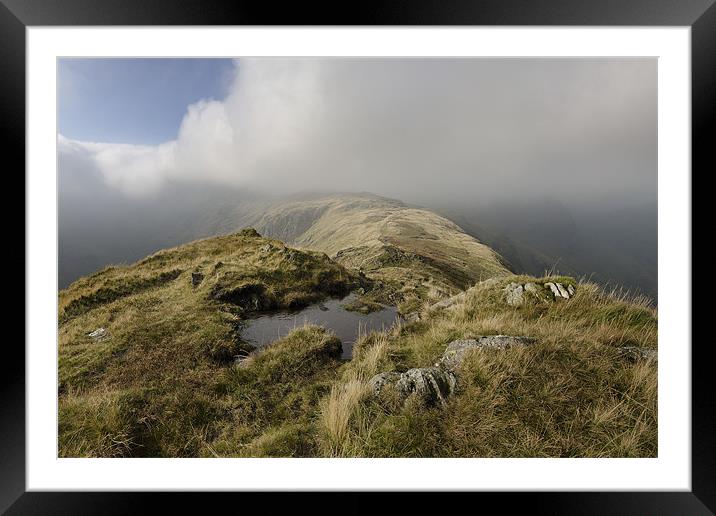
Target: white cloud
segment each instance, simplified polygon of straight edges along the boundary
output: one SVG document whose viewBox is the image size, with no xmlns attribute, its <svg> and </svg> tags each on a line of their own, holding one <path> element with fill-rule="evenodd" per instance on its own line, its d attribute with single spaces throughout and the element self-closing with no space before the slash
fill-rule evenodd
<svg viewBox="0 0 716 516">
<path fill-rule="evenodd" d="M 656 187 L 656 64 L 654 60 L 579 60 L 325 59 L 241 59 L 229 96 L 223 101 L 205 100 L 189 106 L 174 141 L 155 146 L 121 145 L 70 141 L 60 137 L 60 169 L 63 153 L 80 153 L 100 171 L 108 184 L 133 197 L 155 194 L 167 180 L 202 181 L 238 186 L 249 185 L 284 192 L 300 189 L 367 190 L 408 199 L 424 197 L 530 195 L 541 192 L 570 196 L 608 194 L 613 190 L 654 194 Z"/>
</svg>

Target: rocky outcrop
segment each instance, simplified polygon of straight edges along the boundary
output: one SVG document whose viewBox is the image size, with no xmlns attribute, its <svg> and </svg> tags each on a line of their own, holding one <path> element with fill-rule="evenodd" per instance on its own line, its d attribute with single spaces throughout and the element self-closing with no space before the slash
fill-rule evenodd
<svg viewBox="0 0 716 516">
<path fill-rule="evenodd" d="M 556 283 L 548 282 L 543 285 L 549 288 L 553 295 L 555 299 L 559 298 L 568 299 L 574 295 L 575 290 L 572 285 L 567 285 L 566 287 L 561 283 Z"/>
<path fill-rule="evenodd" d="M 427 404 L 433 404 L 444 401 L 454 391 L 457 381 L 455 373 L 441 367 L 427 367 L 425 368 L 413 368 L 403 373 L 391 372 L 380 373 L 370 380 L 369 384 L 375 395 L 379 395 L 382 390 L 387 386 L 393 387 L 402 401 L 409 396 L 414 394 Z"/>
<path fill-rule="evenodd" d="M 477 349 L 493 349 L 504 350 L 511 347 L 518 346 L 527 346 L 535 343 L 536 339 L 520 336 L 494 335 L 490 336 L 485 336 L 474 339 L 455 340 L 449 344 L 442 356 L 436 365 L 452 370 L 456 370 L 462 362 L 468 352 Z"/>
<path fill-rule="evenodd" d="M 383 372 L 376 375 L 368 382 L 374 395 L 378 396 L 385 387 L 391 386 L 402 400 L 414 394 L 428 404 L 442 403 L 454 392 L 458 381 L 457 374 L 458 367 L 468 352 L 477 349 L 486 349 L 503 350 L 515 346 L 521 346 L 533 344 L 536 340 L 528 337 L 499 335 L 493 335 L 470 339 L 456 340 L 451 342 L 438 362 L 433 367 L 417 368 L 411 369 L 403 373 L 393 372 Z"/>
<path fill-rule="evenodd" d="M 513 282 L 507 285 L 504 290 L 507 303 L 512 306 L 521 306 L 524 302 L 524 294 L 525 290 L 524 286 Z"/>
<path fill-rule="evenodd" d="M 570 284 L 565 284 L 558 282 L 546 282 L 542 284 L 534 282 L 529 282 L 522 284 L 511 281 L 503 290 L 507 304 L 511 306 L 522 306 L 529 297 L 539 300 L 552 300 L 563 299 L 568 300 L 575 294 L 576 290 L 574 286 Z"/>
</svg>

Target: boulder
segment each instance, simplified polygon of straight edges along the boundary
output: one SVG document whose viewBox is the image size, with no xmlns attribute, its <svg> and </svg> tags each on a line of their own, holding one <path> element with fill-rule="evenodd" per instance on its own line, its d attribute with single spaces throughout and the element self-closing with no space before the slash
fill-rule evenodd
<svg viewBox="0 0 716 516">
<path fill-rule="evenodd" d="M 534 344 L 536 339 L 528 337 L 518 336 L 496 335 L 485 336 L 474 339 L 465 339 L 452 341 L 447 347 L 442 357 L 436 365 L 452 370 L 456 369 L 464 359 L 466 353 L 471 350 L 478 349 L 498 349 L 503 350 L 515 346 L 524 346 Z"/>
<path fill-rule="evenodd" d="M 413 368 L 403 373 L 393 372 L 382 372 L 372 377 L 369 381 L 369 385 L 374 395 L 378 396 L 387 385 L 393 386 L 402 401 L 414 394 L 428 404 L 442 402 L 455 391 L 457 383 L 456 369 L 469 350 L 486 348 L 497 349 L 506 349 L 513 346 L 533 344 L 537 339 L 519 336 L 494 335 L 469 339 L 455 340 L 450 343 L 439 361 L 433 367 Z"/>
<path fill-rule="evenodd" d="M 568 292 L 563 286 L 561 283 L 556 283 L 556 286 L 559 291 L 561 297 L 565 299 L 569 299 L 571 297 L 570 296 Z"/>
<path fill-rule="evenodd" d="M 418 312 L 412 312 L 410 313 L 409 313 L 404 316 L 404 320 L 409 323 L 421 321 L 421 314 Z"/>
<path fill-rule="evenodd" d="M 374 376 L 369 382 L 374 395 L 379 395 L 383 388 L 388 385 L 392 385 L 402 400 L 414 394 L 428 404 L 443 402 L 455 390 L 456 378 L 452 372 L 439 367 L 413 368 L 403 373 L 391 372 L 384 372 Z"/>
<path fill-rule="evenodd" d="M 512 282 L 510 283 L 503 289 L 505 293 L 507 303 L 512 306 L 520 306 L 524 304 L 525 300 L 524 296 L 525 288 L 520 284 Z"/>
<path fill-rule="evenodd" d="M 525 292 L 528 292 L 537 295 L 539 291 L 539 287 L 534 283 L 530 282 L 526 283 L 525 282 L 524 288 Z"/>
<path fill-rule="evenodd" d="M 382 372 L 372 377 L 369 381 L 369 385 L 374 395 L 378 395 L 383 388 L 387 385 L 391 384 L 395 384 L 399 378 L 400 378 L 401 374 L 396 372 Z"/>
<path fill-rule="evenodd" d="M 451 372 L 439 367 L 430 367 L 426 368 L 415 368 L 403 373 L 396 383 L 396 387 L 401 396 L 405 398 L 413 394 L 417 395 L 421 399 L 428 404 L 433 404 L 437 402 L 444 402 L 447 397 L 454 392 L 457 381 L 455 375 Z"/>
<path fill-rule="evenodd" d="M 548 282 L 544 285 L 549 288 L 554 296 L 555 299 L 569 299 L 574 294 L 575 290 L 574 286 L 570 285 L 566 287 L 561 283 Z"/>
</svg>

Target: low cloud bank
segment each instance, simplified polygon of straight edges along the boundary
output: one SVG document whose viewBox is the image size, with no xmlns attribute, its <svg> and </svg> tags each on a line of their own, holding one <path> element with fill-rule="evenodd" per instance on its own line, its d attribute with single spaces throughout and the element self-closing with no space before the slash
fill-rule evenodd
<svg viewBox="0 0 716 516">
<path fill-rule="evenodd" d="M 170 182 L 197 182 L 264 189 L 279 194 L 300 190 L 368 191 L 416 202 L 455 200 L 462 202 L 554 196 L 576 202 L 613 197 L 656 200 L 657 91 L 655 59 L 287 59 L 237 59 L 233 84 L 224 100 L 203 100 L 189 106 L 174 140 L 154 147 L 74 141 L 58 136 L 60 182 L 64 170 L 78 163 L 102 175 L 106 184 L 135 199 L 155 196 Z"/>
</svg>

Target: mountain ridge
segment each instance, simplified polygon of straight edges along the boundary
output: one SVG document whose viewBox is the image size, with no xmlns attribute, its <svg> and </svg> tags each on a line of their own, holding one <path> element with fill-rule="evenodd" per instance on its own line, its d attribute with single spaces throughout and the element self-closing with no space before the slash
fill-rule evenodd
<svg viewBox="0 0 716 516">
<path fill-rule="evenodd" d="M 656 456 L 656 311 L 643 300 L 631 300 L 602 291 L 597 285 L 564 277 L 530 277 L 511 274 L 496 252 L 465 233 L 452 222 L 429 211 L 371 195 L 296 200 L 281 207 L 245 212 L 265 233 L 279 234 L 296 243 L 296 247 L 249 228 L 162 250 L 130 265 L 110 266 L 74 282 L 58 294 L 58 443 L 60 457 L 377 457 Z M 409 317 L 387 329 L 358 336 L 351 361 L 341 360 L 341 342 L 329 328 L 305 323 L 260 349 L 243 340 L 242 329 L 252 317 L 270 310 L 293 310 L 350 292 L 359 294 L 358 312 L 391 303 Z M 450 396 L 437 404 L 416 394 L 404 399 L 388 388 L 373 396 L 376 377 L 426 384 L 448 348 L 481 342 L 485 335 L 530 345 L 516 348 L 472 349 L 450 373 Z M 235 218 L 225 222 L 229 228 L 240 224 Z"/>
</svg>

